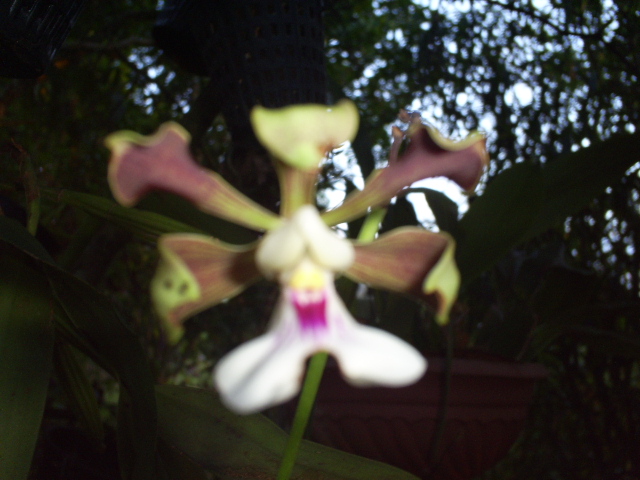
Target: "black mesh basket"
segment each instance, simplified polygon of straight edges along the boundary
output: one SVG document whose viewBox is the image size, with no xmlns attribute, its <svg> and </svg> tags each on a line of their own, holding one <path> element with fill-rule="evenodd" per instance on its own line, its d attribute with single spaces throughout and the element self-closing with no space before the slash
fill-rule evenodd
<svg viewBox="0 0 640 480">
<path fill-rule="evenodd" d="M 208 76 L 208 69 L 204 58 L 203 43 L 207 36 L 209 8 L 207 4 L 209 0 L 166 0 L 162 8 L 158 11 L 156 23 L 152 31 L 155 42 L 166 54 L 188 72 L 203 76 Z"/>
<path fill-rule="evenodd" d="M 34 78 L 43 74 L 74 24 L 85 0 L 10 0 L 0 2 L 0 76 L 14 78 Z"/>
<path fill-rule="evenodd" d="M 321 2 L 306 0 L 244 0 L 232 2 L 228 1 L 212 2 L 218 5 L 217 14 L 210 19 L 210 34 L 205 49 L 205 57 L 208 62 L 210 74 L 219 84 L 224 94 L 222 108 L 228 127 L 234 136 L 248 137 L 246 120 L 252 107 L 258 104 L 272 108 L 301 103 L 326 103 L 326 83 L 324 59 Z"/>
<path fill-rule="evenodd" d="M 194 73 L 206 72 L 220 89 L 222 100 L 221 108 L 235 145 L 246 149 L 256 143 L 248 121 L 251 108 L 258 104 L 272 108 L 301 103 L 327 103 L 322 20 L 322 0 L 184 0 L 179 2 L 169 2 L 160 16 L 154 35 L 166 52 Z"/>
</svg>

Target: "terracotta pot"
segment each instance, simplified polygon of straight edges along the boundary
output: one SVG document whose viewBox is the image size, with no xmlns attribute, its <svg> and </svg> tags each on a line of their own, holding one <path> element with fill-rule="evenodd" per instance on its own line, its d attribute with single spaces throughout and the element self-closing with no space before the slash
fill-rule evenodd
<svg viewBox="0 0 640 480">
<path fill-rule="evenodd" d="M 336 363 L 327 366 L 318 396 L 310 434 L 312 440 L 345 451 L 391 464 L 424 478 L 435 478 L 443 480 L 464 480 L 473 478 L 492 466 L 505 456 L 523 428 L 533 394 L 536 381 L 546 376 L 546 370 L 538 364 L 520 364 L 502 361 L 466 359 L 454 359 L 451 371 L 451 383 L 446 410 L 446 423 L 437 451 L 433 451 L 443 396 L 444 364 L 442 358 L 429 359 L 428 373 L 417 383 L 406 388 L 354 388 L 343 381 Z"/>
</svg>

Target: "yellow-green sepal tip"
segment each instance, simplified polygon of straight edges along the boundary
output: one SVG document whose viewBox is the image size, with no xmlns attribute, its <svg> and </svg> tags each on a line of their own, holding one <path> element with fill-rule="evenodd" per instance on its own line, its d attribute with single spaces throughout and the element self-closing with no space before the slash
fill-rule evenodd
<svg viewBox="0 0 640 480">
<path fill-rule="evenodd" d="M 450 311 L 457 297 L 461 281 L 460 273 L 455 262 L 455 242 L 452 238 L 447 247 L 440 258 L 424 281 L 423 286 L 423 292 L 428 295 L 433 294 L 437 295 L 438 305 L 436 312 L 436 321 L 441 325 L 448 324 Z"/>
<path fill-rule="evenodd" d="M 195 277 L 179 257 L 169 250 L 160 248 L 162 257 L 151 283 L 151 292 L 156 312 L 162 320 L 166 336 L 169 343 L 174 344 L 183 336 L 183 329 L 181 321 L 174 314 L 175 310 L 182 305 L 198 300 L 201 296 L 201 288 Z"/>
</svg>

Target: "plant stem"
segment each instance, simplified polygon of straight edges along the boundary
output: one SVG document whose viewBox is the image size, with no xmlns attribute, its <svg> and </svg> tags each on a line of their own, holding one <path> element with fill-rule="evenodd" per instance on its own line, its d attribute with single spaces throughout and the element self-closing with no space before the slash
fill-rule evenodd
<svg viewBox="0 0 640 480">
<path fill-rule="evenodd" d="M 429 454 L 429 464 L 433 468 L 438 465 L 441 461 L 440 451 L 445 429 L 450 398 L 451 388 L 452 368 L 454 348 L 454 334 L 453 321 L 447 325 L 446 336 L 446 352 L 444 365 L 444 369 L 442 373 L 443 379 L 442 390 L 436 425 L 436 429 L 433 442 Z"/>
<path fill-rule="evenodd" d="M 373 241 L 380 228 L 382 222 L 387 212 L 387 208 L 375 208 L 366 217 L 358 235 L 358 240 L 362 242 L 369 242 Z"/>
<path fill-rule="evenodd" d="M 309 420 L 326 363 L 328 356 L 324 351 L 316 354 L 311 358 L 298 403 L 292 426 L 278 474 L 277 480 L 288 480 L 293 470 L 301 442 Z"/>
<path fill-rule="evenodd" d="M 277 478 L 277 480 L 288 480 L 293 470 L 301 442 L 309 420 L 326 363 L 328 356 L 326 352 L 316 353 L 311 359 L 304 382 L 291 429 Z M 387 208 L 378 208 L 371 211 L 366 218 L 357 239 L 362 242 L 369 242 L 373 241 L 387 212 Z"/>
</svg>

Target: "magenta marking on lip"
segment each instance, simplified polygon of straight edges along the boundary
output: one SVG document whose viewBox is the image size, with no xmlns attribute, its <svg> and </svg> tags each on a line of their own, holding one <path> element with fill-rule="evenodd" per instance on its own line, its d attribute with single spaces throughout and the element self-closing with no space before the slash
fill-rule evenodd
<svg viewBox="0 0 640 480">
<path fill-rule="evenodd" d="M 326 310 L 326 297 L 324 292 L 312 291 L 300 291 L 298 292 L 293 292 L 292 299 L 297 313 L 300 326 L 303 331 L 317 331 L 326 329 L 327 325 Z"/>
</svg>

